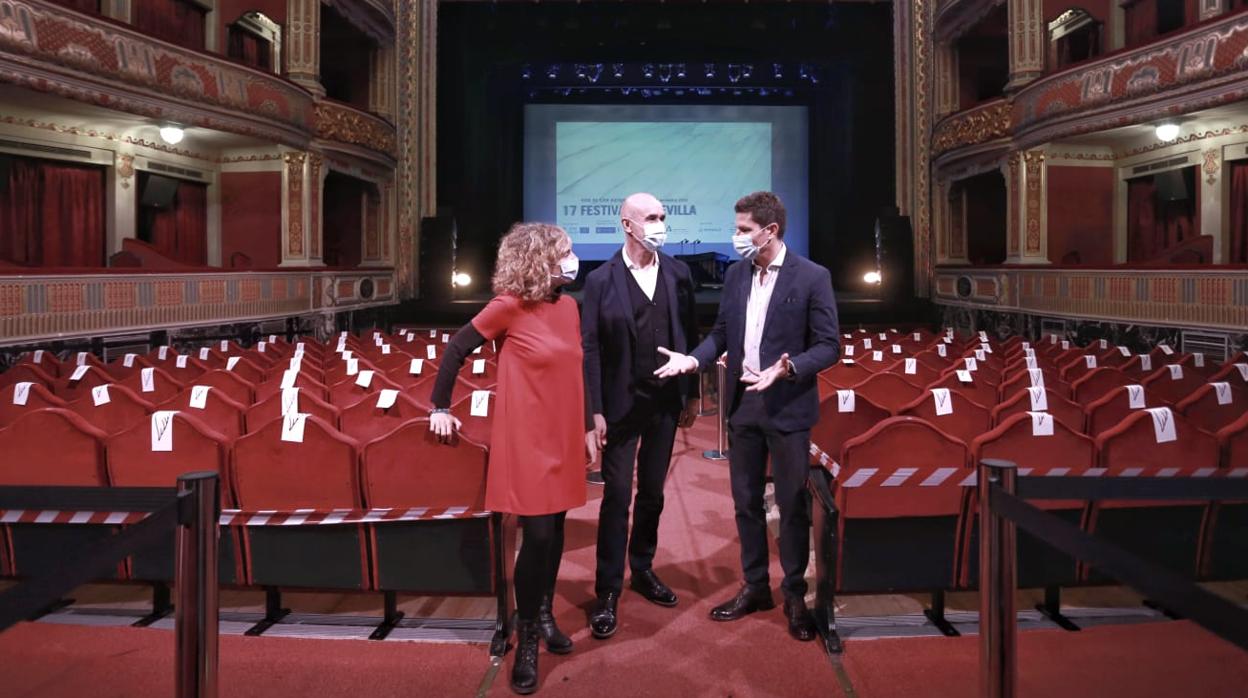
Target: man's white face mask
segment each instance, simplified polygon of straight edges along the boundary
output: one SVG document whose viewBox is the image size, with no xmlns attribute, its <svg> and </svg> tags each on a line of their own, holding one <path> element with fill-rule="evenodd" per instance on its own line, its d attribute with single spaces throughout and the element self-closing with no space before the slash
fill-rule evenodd
<svg viewBox="0 0 1248 698">
<path fill-rule="evenodd" d="M 665 244 L 668 233 L 665 223 L 661 221 L 652 221 L 644 224 L 642 228 L 643 236 L 639 238 L 635 237 L 649 252 L 655 252 Z"/>
</svg>

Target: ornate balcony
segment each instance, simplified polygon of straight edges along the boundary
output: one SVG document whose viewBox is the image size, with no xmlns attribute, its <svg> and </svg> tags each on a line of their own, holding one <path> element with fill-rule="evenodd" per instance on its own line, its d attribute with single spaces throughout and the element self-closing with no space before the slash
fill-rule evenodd
<svg viewBox="0 0 1248 698">
<path fill-rule="evenodd" d="M 54 337 L 62 339 L 93 336 L 105 331 L 111 334 L 202 325 L 216 325 L 363 308 L 396 302 L 394 275 L 392 269 L 345 270 L 309 270 L 260 272 L 144 273 L 103 273 L 72 276 L 34 275 L 0 275 L 0 344 L 11 345 Z"/>
<path fill-rule="evenodd" d="M 77 13 L 41 0 L 5 0 L 0 3 L 0 80 L 77 100 L 145 116 L 260 137 L 296 147 L 307 142 L 313 116 L 312 97 L 307 91 L 277 76 L 242 65 L 212 54 L 185 49 L 139 33 L 127 26 L 98 17 Z"/>
<path fill-rule="evenodd" d="M 342 103 L 328 100 L 318 100 L 315 105 L 314 133 L 319 138 L 329 141 L 351 145 L 381 153 L 393 159 L 397 153 L 397 135 L 396 128 L 386 120 Z"/>
<path fill-rule="evenodd" d="M 936 298 L 938 303 L 981 309 L 1077 319 L 1170 326 L 1199 327 L 1242 332 L 1248 327 L 1248 272 L 1224 269 L 1196 270 L 1068 269 L 1003 267 L 991 268 L 943 268 L 937 269 Z"/>
<path fill-rule="evenodd" d="M 932 149 L 933 157 L 937 158 L 946 152 L 978 145 L 1009 137 L 1011 130 L 1012 105 L 1007 99 L 1001 98 L 984 103 L 964 111 L 948 116 L 937 124 L 933 129 Z"/>
</svg>

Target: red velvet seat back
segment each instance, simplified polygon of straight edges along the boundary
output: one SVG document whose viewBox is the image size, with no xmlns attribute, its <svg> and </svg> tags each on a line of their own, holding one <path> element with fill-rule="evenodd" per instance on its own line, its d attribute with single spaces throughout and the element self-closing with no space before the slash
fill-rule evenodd
<svg viewBox="0 0 1248 698">
<path fill-rule="evenodd" d="M 489 445 L 491 440 L 492 428 L 496 404 L 495 393 L 491 391 L 473 391 L 457 402 L 453 403 L 451 410 L 452 415 L 461 421 L 460 434 L 474 442 Z M 484 408 L 486 412 L 485 416 L 475 416 L 470 413 L 474 400 L 484 400 L 484 404 L 479 406 Z"/>
<path fill-rule="evenodd" d="M 53 352 L 45 350 L 36 350 L 23 355 L 15 366 L 32 366 L 37 368 L 46 373 L 48 377 L 54 379 L 60 377 L 62 366 L 62 362 Z"/>
<path fill-rule="evenodd" d="M 107 364 L 107 372 L 117 382 L 122 381 L 142 368 L 155 365 L 143 355 L 139 354 L 125 354 L 117 357 Z"/>
<path fill-rule="evenodd" d="M 92 394 L 70 403 L 67 407 L 82 416 L 89 423 L 111 436 L 127 429 L 148 417 L 155 408 L 153 404 L 141 398 L 128 388 L 121 385 L 110 385 L 103 389 L 107 392 L 107 401 L 97 405 L 96 396 Z"/>
<path fill-rule="evenodd" d="M 284 423 L 297 421 L 292 414 L 270 422 L 257 431 L 242 437 L 235 444 L 234 471 L 235 491 L 239 507 L 248 510 L 272 510 L 358 508 L 362 506 L 357 443 L 336 431 L 332 426 L 315 417 L 305 417 L 301 443 L 282 440 Z"/>
<path fill-rule="evenodd" d="M 329 402 L 340 409 L 344 409 L 370 396 L 375 395 L 384 389 L 402 390 L 400 386 L 388 380 L 384 374 L 371 369 L 363 369 L 360 376 L 351 376 L 329 387 Z M 360 385 L 359 381 L 366 371 L 372 371 L 371 379 L 367 386 Z"/>
<path fill-rule="evenodd" d="M 915 417 L 899 416 L 881 422 L 867 432 L 847 441 L 842 449 L 841 468 L 835 497 L 843 518 L 881 518 L 959 515 L 963 493 L 960 487 L 923 487 L 905 488 L 903 495 L 901 488 L 873 486 L 852 487 L 853 471 L 865 468 L 877 468 L 883 473 L 890 473 L 899 468 L 951 468 L 957 471 L 948 480 L 960 479 L 972 471 L 967 467 L 968 452 L 965 445 L 924 420 Z"/>
<path fill-rule="evenodd" d="M 31 382 L 40 384 L 52 391 L 57 383 L 56 374 L 46 370 L 38 364 L 30 363 L 19 363 L 0 374 L 0 389 L 21 382 Z"/>
<path fill-rule="evenodd" d="M 1147 410 L 1139 410 L 1129 415 L 1118 424 L 1096 437 L 1100 466 L 1105 467 L 1135 468 L 1190 467 L 1217 467 L 1219 460 L 1218 445 L 1214 436 L 1200 429 L 1170 408 L 1156 408 L 1162 411 L 1157 418 L 1164 427 L 1166 420 L 1173 420 L 1176 439 L 1165 442 L 1158 442 L 1153 415 Z"/>
<path fill-rule="evenodd" d="M 1248 389 L 1248 360 L 1240 358 L 1239 360 L 1228 362 L 1222 365 L 1221 369 L 1216 372 L 1210 377 L 1209 382 L 1218 382 L 1220 381 L 1229 382 L 1242 388 Z"/>
<path fill-rule="evenodd" d="M 922 394 L 922 390 L 894 373 L 877 373 L 852 387 L 857 395 L 862 396 L 895 414 L 903 407 Z"/>
<path fill-rule="evenodd" d="M 1205 384 L 1205 378 L 1201 374 L 1191 371 L 1185 366 L 1174 364 L 1169 364 L 1161 367 L 1142 381 L 1146 388 L 1157 393 L 1160 397 L 1172 403 L 1176 404 L 1188 396 L 1198 388 Z"/>
<path fill-rule="evenodd" d="M 1003 399 L 1011 397 L 1021 390 L 1033 385 L 1031 374 L 1025 364 L 1020 364 L 1019 367 L 1008 368 L 999 387 L 999 398 Z M 1056 370 L 1048 368 L 1037 362 L 1040 378 L 1045 388 L 1058 393 L 1064 397 L 1070 397 L 1070 388 L 1068 383 L 1061 379 Z"/>
<path fill-rule="evenodd" d="M 382 394 L 379 392 L 344 409 L 340 413 L 339 421 L 341 432 L 364 444 L 385 435 L 409 421 L 429 417 L 428 409 L 400 392 L 396 397 L 394 404 L 385 410 L 377 407 Z"/>
<path fill-rule="evenodd" d="M 67 409 L 48 408 L 31 411 L 0 431 L 0 485 L 19 485 L 106 486 L 108 482 L 105 465 L 105 433 L 89 424 L 79 415 Z"/>
<path fill-rule="evenodd" d="M 244 433 L 244 417 L 247 407 L 235 401 L 215 386 L 197 385 L 187 387 L 180 393 L 159 406 L 157 410 L 173 410 L 181 412 L 193 418 L 209 429 L 232 441 Z M 202 408 L 193 406 L 196 388 L 207 388 Z"/>
<path fill-rule="evenodd" d="M 218 369 L 206 373 L 196 378 L 191 384 L 209 386 L 224 394 L 232 400 L 245 407 L 254 403 L 254 386 L 237 373 Z"/>
<path fill-rule="evenodd" d="M 465 360 L 460 372 L 460 378 L 479 389 L 492 389 L 498 382 L 498 366 L 494 361 L 470 354 Z"/>
<path fill-rule="evenodd" d="M 819 419 L 812 429 L 810 437 L 811 442 L 834 460 L 839 461 L 844 443 L 850 439 L 864 433 L 891 416 L 889 410 L 873 402 L 864 395 L 858 395 L 851 389 L 841 389 L 847 394 L 843 395 L 835 391 L 819 403 Z"/>
<path fill-rule="evenodd" d="M 991 425 L 991 416 L 989 410 L 981 406 L 959 392 L 950 390 L 946 393 L 929 390 L 899 410 L 898 415 L 918 417 L 925 420 L 945 433 L 968 445 L 978 436 L 988 431 Z M 948 406 L 953 410 L 948 414 L 938 414 L 938 402 L 941 408 Z"/>
<path fill-rule="evenodd" d="M 172 377 L 160 367 L 144 368 L 121 383 L 144 399 L 157 404 L 167 401 L 181 391 L 184 385 Z M 151 377 L 150 383 L 144 382 L 144 375 L 149 373 Z"/>
<path fill-rule="evenodd" d="M 90 396 L 92 389 L 98 386 L 119 382 L 106 372 L 103 368 L 93 365 L 86 365 L 85 368 L 75 367 L 67 370 L 65 374 L 58 380 L 54 390 L 56 395 L 67 402 L 71 402 L 86 396 Z M 81 371 L 81 376 L 76 380 L 72 377 Z"/>
<path fill-rule="evenodd" d="M 1044 388 L 1045 410 L 1039 411 L 1047 411 L 1071 430 L 1081 433 L 1085 432 L 1085 414 L 1082 407 L 1052 389 Z M 1024 387 L 992 409 L 992 423 L 994 427 L 1003 424 L 1010 416 L 1034 410 L 1030 391 Z"/>
<path fill-rule="evenodd" d="M 1198 388 L 1190 395 L 1175 405 L 1175 410 L 1196 426 L 1214 435 L 1221 429 L 1248 412 L 1248 389 L 1240 388 L 1228 382 L 1206 383 Z"/>
<path fill-rule="evenodd" d="M 820 379 L 827 382 L 832 386 L 838 388 L 847 388 L 857 384 L 870 377 L 874 373 L 858 363 L 856 359 L 842 356 L 842 360 L 818 374 Z"/>
<path fill-rule="evenodd" d="M 1245 414 L 1235 421 L 1219 430 L 1217 437 L 1222 449 L 1223 467 L 1230 468 L 1248 468 L 1248 414 Z"/>
<path fill-rule="evenodd" d="M 283 392 L 278 391 L 247 409 L 244 417 L 245 429 L 248 433 L 257 431 L 269 422 L 280 419 L 284 415 Z M 323 400 L 316 391 L 310 391 L 297 387 L 296 411 L 317 417 L 337 430 L 339 423 L 339 409 Z"/>
<path fill-rule="evenodd" d="M 949 369 L 936 381 L 928 385 L 925 389 L 940 388 L 946 388 L 959 393 L 989 410 L 998 403 L 997 387 L 977 378 L 975 373 L 970 373 L 970 382 L 963 381 L 961 376 L 956 369 Z"/>
<path fill-rule="evenodd" d="M 56 396 L 41 384 L 20 382 L 7 386 L 0 390 L 0 427 L 7 426 L 29 412 L 45 408 L 68 408 L 68 403 Z"/>
<path fill-rule="evenodd" d="M 292 387 L 299 387 L 307 394 L 311 394 L 322 400 L 327 399 L 328 389 L 325 385 L 316 379 L 312 373 L 304 369 L 300 369 L 296 376 Z M 284 377 L 284 370 L 275 376 L 255 386 L 255 402 L 262 402 L 281 392 L 281 387 Z"/>
<path fill-rule="evenodd" d="M 233 496 L 230 488 L 229 457 L 232 440 L 212 429 L 186 411 L 176 413 L 161 411 L 107 439 L 107 467 L 111 484 L 118 487 L 175 487 L 178 476 L 195 471 L 211 471 L 221 474 L 220 484 L 223 506 L 233 507 Z M 170 450 L 154 450 L 153 436 L 156 431 L 170 430 Z"/>
<path fill-rule="evenodd" d="M 1115 426 L 1123 419 L 1135 411 L 1146 408 L 1171 405 L 1168 401 L 1162 399 L 1154 392 L 1141 385 L 1129 385 L 1113 389 L 1085 407 L 1087 430 L 1088 435 L 1094 437 Z M 1133 401 L 1143 406 L 1132 407 Z"/>
<path fill-rule="evenodd" d="M 1073 400 L 1080 405 L 1088 405 L 1115 388 L 1135 383 L 1126 374 L 1116 368 L 1106 367 L 1099 367 L 1079 377 L 1071 386 L 1071 395 Z"/>
<path fill-rule="evenodd" d="M 409 507 L 414 506 L 483 508 L 487 467 L 487 449 L 463 436 L 454 437 L 449 444 L 442 444 L 429 430 L 427 418 L 410 421 L 366 446 L 363 453 L 363 474 L 366 504 L 370 507 Z"/>
</svg>

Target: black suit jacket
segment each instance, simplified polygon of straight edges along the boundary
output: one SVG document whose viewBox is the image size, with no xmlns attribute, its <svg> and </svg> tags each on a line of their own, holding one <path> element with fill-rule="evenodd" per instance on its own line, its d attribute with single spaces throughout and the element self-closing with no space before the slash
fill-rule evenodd
<svg viewBox="0 0 1248 698">
<path fill-rule="evenodd" d="M 760 353 L 760 368 L 767 369 L 787 352 L 795 370 L 794 377 L 777 381 L 763 393 L 766 411 L 776 429 L 783 431 L 809 430 L 818 420 L 817 374 L 839 360 L 840 344 L 836 305 L 829 272 L 823 267 L 788 250 L 766 310 Z M 692 353 L 703 370 L 709 370 L 723 352 L 727 350 L 727 395 L 721 397 L 731 413 L 735 406 L 738 384 L 742 375 L 746 311 L 752 283 L 752 262 L 738 262 L 727 269 L 718 316 L 712 332 Z"/>
<path fill-rule="evenodd" d="M 585 367 L 585 381 L 594 414 L 603 414 L 608 422 L 616 422 L 624 418 L 632 407 L 637 377 L 633 375 L 637 332 L 628 284 L 633 283 L 620 251 L 586 276 L 581 324 Z M 658 283 L 664 284 L 667 297 L 673 351 L 687 353 L 697 340 L 696 311 L 693 283 L 688 265 L 659 251 Z M 683 376 L 677 379 L 682 401 L 698 396 L 697 376 Z"/>
</svg>

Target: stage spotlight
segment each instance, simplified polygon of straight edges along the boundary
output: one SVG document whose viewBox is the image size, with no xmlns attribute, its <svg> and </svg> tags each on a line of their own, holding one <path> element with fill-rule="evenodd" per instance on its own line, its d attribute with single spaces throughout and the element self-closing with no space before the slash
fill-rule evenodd
<svg viewBox="0 0 1248 698">
<path fill-rule="evenodd" d="M 452 275 L 452 285 L 458 287 L 466 287 L 471 285 L 473 279 L 467 273 L 459 272 Z"/>
<path fill-rule="evenodd" d="M 880 284 L 882 280 L 880 272 L 872 270 L 864 274 L 863 279 L 865 283 L 876 285 Z"/>
<path fill-rule="evenodd" d="M 714 63 L 706 63 L 705 66 L 705 77 L 708 79 L 714 79 L 716 72 Z"/>
<path fill-rule="evenodd" d="M 612 67 L 613 67 L 613 78 L 619 79 L 623 77 L 624 71 L 624 64 L 615 63 Z"/>
<path fill-rule="evenodd" d="M 783 79 L 783 66 L 779 63 L 773 63 L 773 74 L 774 78 L 778 80 Z"/>
<path fill-rule="evenodd" d="M 652 79 L 654 76 L 654 68 L 653 64 L 646 63 L 642 67 L 642 75 L 647 79 Z"/>
<path fill-rule="evenodd" d="M 546 75 L 548 79 L 553 80 L 557 79 L 559 75 L 559 68 L 558 64 L 551 64 L 546 71 Z"/>
<path fill-rule="evenodd" d="M 171 145 L 175 145 L 181 142 L 184 136 L 184 131 L 182 127 L 176 124 L 168 123 L 159 128 L 159 134 L 162 140 Z"/>
<path fill-rule="evenodd" d="M 1157 125 L 1155 129 L 1155 135 L 1160 141 L 1167 142 L 1174 140 L 1178 137 L 1180 130 L 1179 124 L 1173 122 L 1164 122 Z"/>
<path fill-rule="evenodd" d="M 676 65 L 676 77 L 682 79 L 686 78 L 686 67 L 684 63 Z"/>
</svg>

